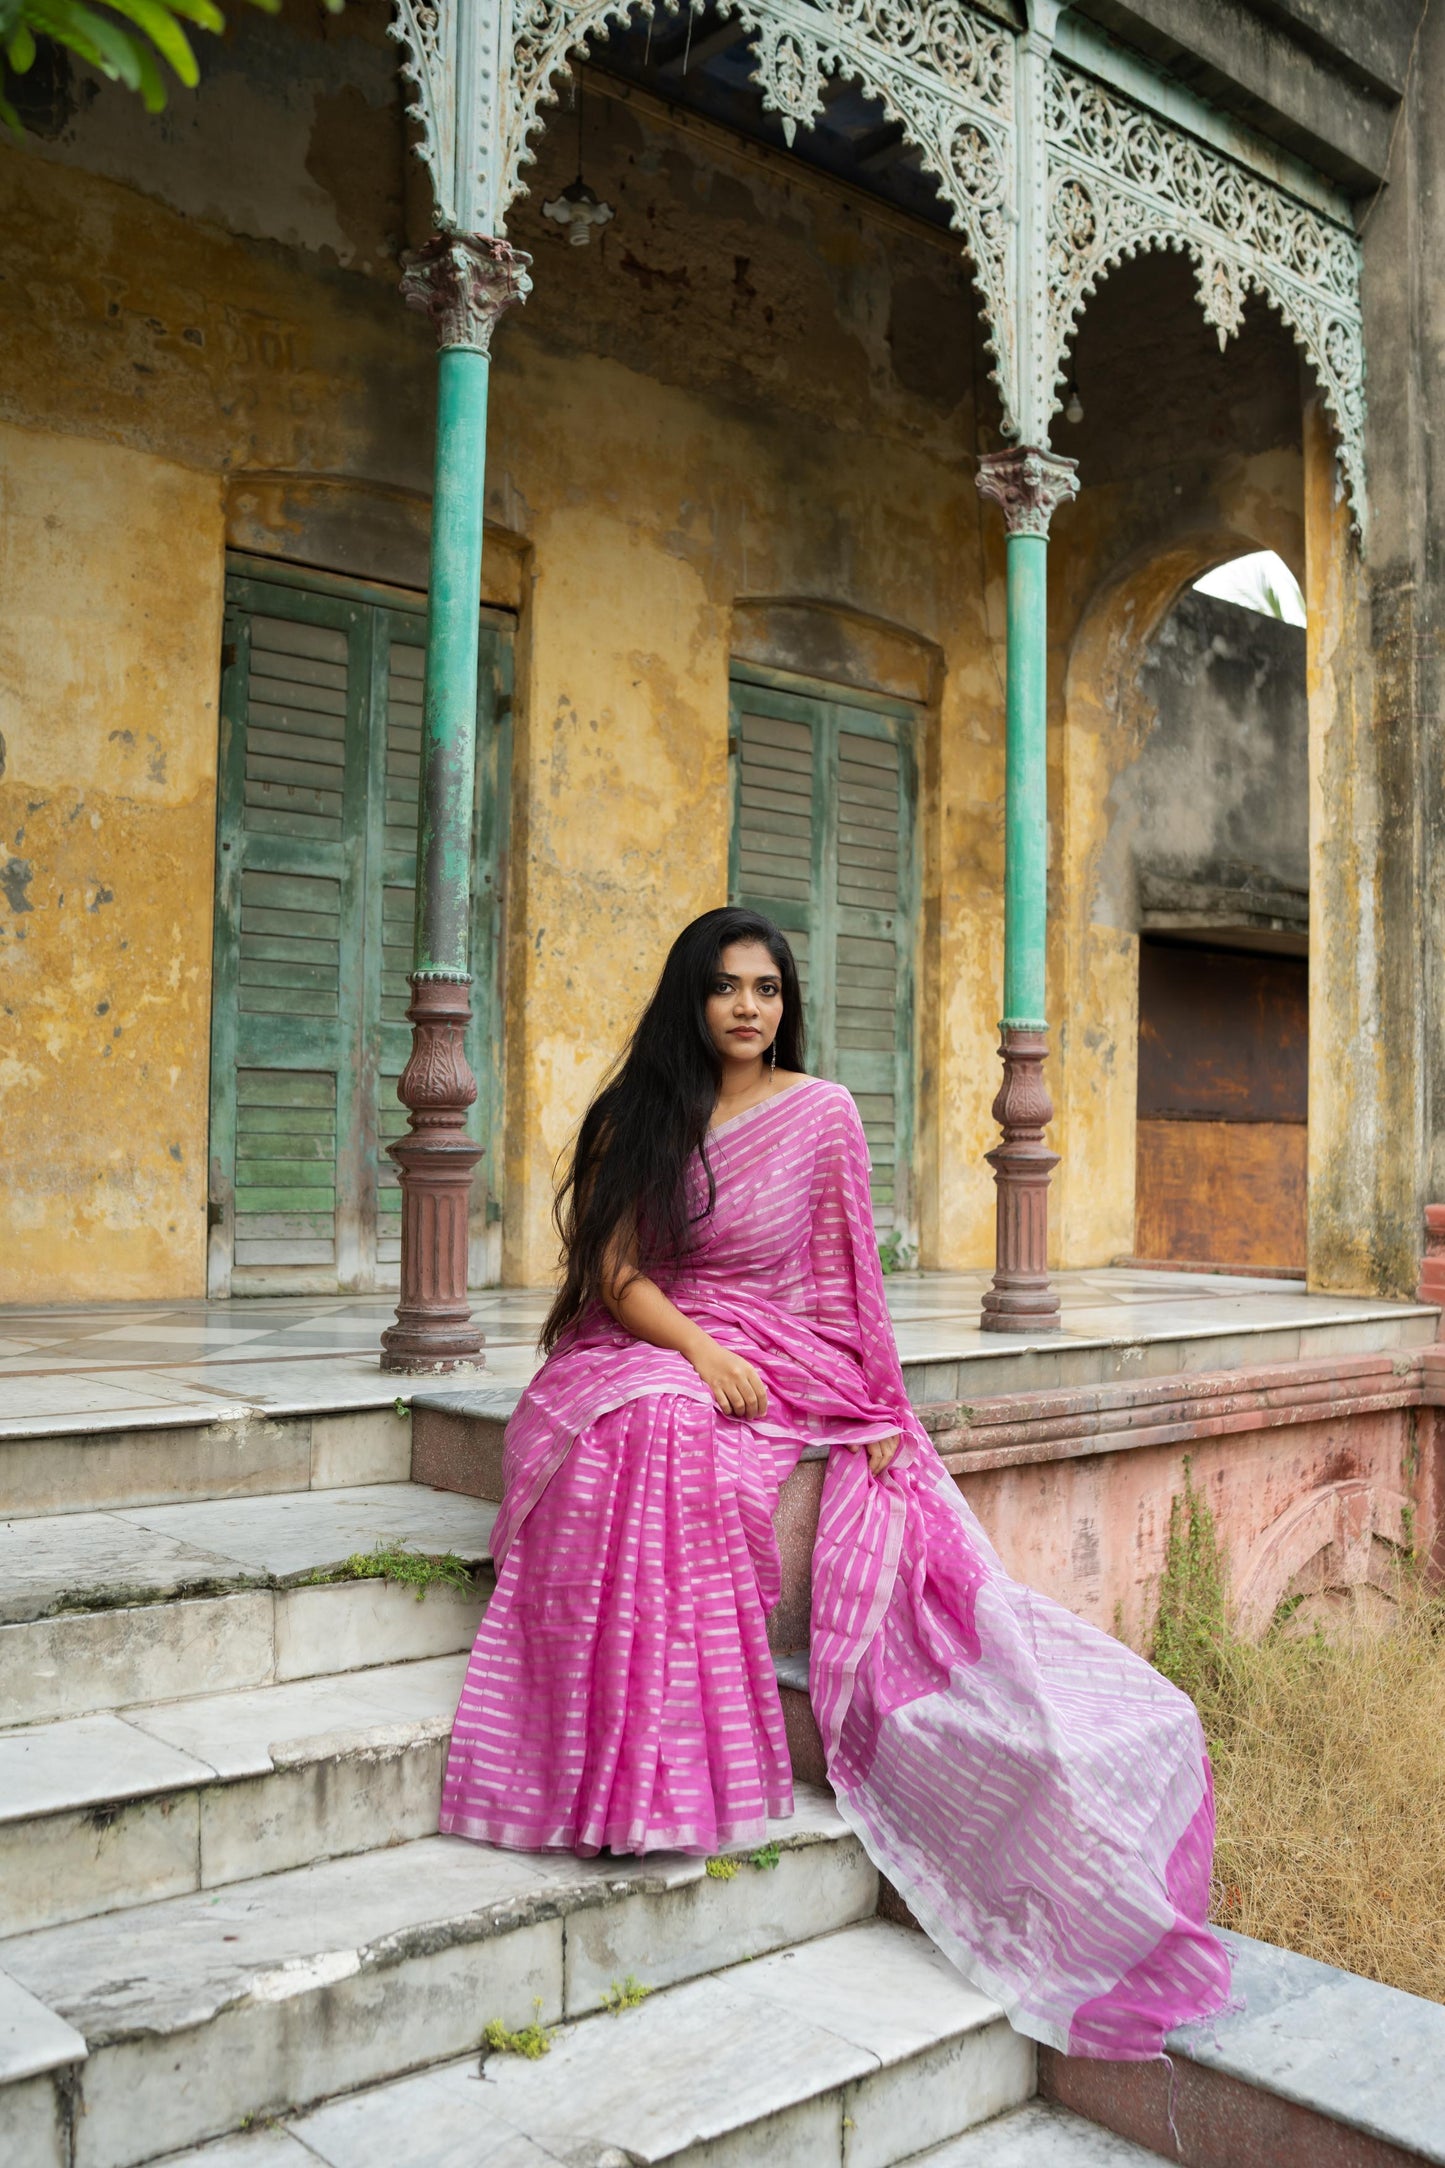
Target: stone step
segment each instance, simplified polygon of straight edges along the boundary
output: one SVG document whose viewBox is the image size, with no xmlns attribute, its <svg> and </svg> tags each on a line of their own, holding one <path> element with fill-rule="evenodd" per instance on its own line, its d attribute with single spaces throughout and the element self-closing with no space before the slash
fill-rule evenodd
<svg viewBox="0 0 1445 2168">
<path fill-rule="evenodd" d="M 243 1691 L 138 1707 L 0 1732 L 0 1934 L 11 1935 L 435 1834 L 446 1748 L 468 1658 L 458 1654 Z"/>
<path fill-rule="evenodd" d="M 828 1800 L 805 1794 L 794 1817 L 771 1832 L 779 1847 L 775 1866 L 741 1854 L 734 1876 L 714 1876 L 702 1859 L 656 1854 L 643 1861 L 509 1853 L 438 1836 L 1 1940 L 0 1975 L 70 2028 L 82 2047 L 0 2090 L 0 2161 L 13 2159 L 19 2115 L 37 2123 L 36 2084 L 49 2085 L 65 2168 L 124 2168 L 240 2128 L 243 2123 L 476 2051 L 488 2022 L 553 2024 L 601 2009 L 612 1983 L 633 1976 L 656 1989 L 868 1919 L 877 1903 L 878 1876 Z M 603 2034 L 615 2063 L 617 2038 L 608 2020 Z"/>
<path fill-rule="evenodd" d="M 875 1919 L 656 1995 L 635 2007 L 562 2027 L 540 2060 L 493 2054 L 455 2062 L 297 2114 L 283 2114 L 269 2130 L 182 2156 L 191 2168 L 397 2168 L 557 2168 L 705 2168 L 887 2168 L 1028 2098 L 1034 2080 L 1033 2049 L 921 1936 Z"/>
<path fill-rule="evenodd" d="M 408 1482 L 87 1514 L 72 1513 L 0 1524 L 0 1706 L 10 1724 L 49 1720 L 205 1692 L 218 1692 L 444 1654 L 470 1647 L 490 1580 L 489 1543 L 494 1505 Z M 413 1590 L 378 1579 L 318 1581 L 353 1556 L 394 1540 L 409 1550 L 453 1554 L 482 1568 L 468 1591 L 433 1586 L 419 1603 Z"/>
<path fill-rule="evenodd" d="M 0 1496 L 12 1518 L 264 1494 L 286 1490 L 329 1489 L 407 1480 L 411 1462 L 410 1379 L 334 1382 L 334 1404 L 291 1408 L 284 1397 L 295 1373 L 280 1363 L 274 1371 L 272 1405 L 199 1406 L 185 1393 L 163 1410 L 136 1415 L 124 1376 L 92 1382 L 95 1413 L 83 1419 L 0 1411 Z M 367 1394 L 365 1404 L 346 1404 L 360 1392 Z"/>
<path fill-rule="evenodd" d="M 1413 2163 L 1445 2164 L 1445 2006 L 1222 1929 L 1232 1957 L 1237 2008 L 1168 2036 L 1170 2062 L 1113 2064 L 1041 2053 L 1040 2090 L 1058 2103 L 1189 2168 L 1406 2168 Z"/>
<path fill-rule="evenodd" d="M 914 2158 L 907 2168 L 1161 2168 L 1171 2157 L 1148 2150 L 1096 2124 L 1042 2101 L 1031 2101 Z M 278 2168 L 284 2157 L 277 2155 Z"/>
</svg>

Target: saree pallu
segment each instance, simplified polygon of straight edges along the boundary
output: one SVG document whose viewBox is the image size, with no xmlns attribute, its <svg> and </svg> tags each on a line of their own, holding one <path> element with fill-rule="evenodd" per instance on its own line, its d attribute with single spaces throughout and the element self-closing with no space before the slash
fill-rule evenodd
<svg viewBox="0 0 1445 2168">
<path fill-rule="evenodd" d="M 869 1200 L 867 1149 L 857 1111 L 843 1088 L 810 1078 L 724 1124 L 707 1141 L 716 1194 L 710 1213 L 701 1162 L 689 1171 L 699 1240 L 666 1292 L 717 1340 L 748 1358 L 768 1386 L 765 1418 L 725 1418 L 684 1357 L 637 1342 L 604 1313 L 585 1318 L 539 1371 L 507 1429 L 504 1500 L 493 1537 L 498 1583 L 479 1632 L 457 1715 L 443 1791 L 442 1830 L 522 1849 L 700 1850 L 756 1841 L 793 1803 L 789 1762 L 765 1623 L 782 1585 L 772 1518 L 782 1484 L 807 1445 L 830 1448 L 813 1565 L 810 1688 L 839 1810 L 937 1945 L 1032 2038 L 1075 2054 L 1137 2059 L 1157 2054 L 1169 2028 L 1225 2006 L 1229 1960 L 1205 1923 L 1214 1825 L 1207 1753 L 1193 1704 L 1126 1647 L 1008 1576 L 909 1406 L 888 1316 Z M 878 1478 L 860 1447 L 896 1432 L 900 1450 Z"/>
</svg>

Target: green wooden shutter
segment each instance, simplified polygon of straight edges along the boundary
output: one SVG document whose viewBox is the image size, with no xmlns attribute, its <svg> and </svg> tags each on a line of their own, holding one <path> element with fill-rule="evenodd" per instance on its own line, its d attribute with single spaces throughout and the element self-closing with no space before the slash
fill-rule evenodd
<svg viewBox="0 0 1445 2168">
<path fill-rule="evenodd" d="M 906 1247 L 913 1237 L 910 1165 L 913 1128 L 913 958 L 918 928 L 913 830 L 916 790 L 911 711 L 901 704 L 841 700 L 833 689 L 803 690 L 790 681 L 737 674 L 732 691 L 734 826 L 730 859 L 730 894 L 775 918 L 794 944 L 804 982 L 810 1068 L 845 1083 L 858 1101 L 873 1158 L 873 1200 L 877 1231 Z"/>
<path fill-rule="evenodd" d="M 788 932 L 806 995 L 813 930 L 814 788 L 813 718 L 796 703 L 787 703 L 788 712 L 769 712 L 764 702 L 750 696 L 752 688 L 739 688 L 736 737 L 737 789 L 734 893 L 747 896 Z"/>
<path fill-rule="evenodd" d="M 218 1247 L 224 1285 L 259 1281 L 318 1288 L 334 1286 L 357 1249 L 356 1217 L 346 1190 L 352 1149 L 337 1114 L 354 1092 L 360 1045 L 343 991 L 358 928 L 362 868 L 349 840 L 365 809 L 367 628 L 360 612 L 331 600 L 260 593 L 230 600 L 222 718 L 216 962 L 213 1026 L 213 1264 Z"/>
<path fill-rule="evenodd" d="M 900 1092 L 908 1086 L 900 1072 L 900 1024 L 910 1022 L 910 1004 L 900 999 L 907 981 L 912 932 L 903 892 L 907 869 L 899 862 L 904 808 L 899 744 L 840 726 L 837 733 L 836 796 L 837 837 L 834 870 L 836 945 L 834 968 L 834 1074 L 855 1094 L 869 1140 L 875 1215 L 881 1230 L 897 1231 Z"/>
<path fill-rule="evenodd" d="M 230 578 L 223 687 L 212 1059 L 211 1292 L 323 1291 L 395 1286 L 399 1261 L 400 1188 L 384 1147 L 407 1127 L 395 1087 L 407 1053 L 425 614 L 352 583 L 264 567 Z M 510 728 L 508 627 L 494 618 L 483 625 L 473 946 L 474 1014 L 467 1049 L 479 1076 L 478 1133 L 491 1149 L 474 1219 L 473 1276 L 487 1277 L 497 1261 L 500 1083 L 498 963 Z"/>
</svg>

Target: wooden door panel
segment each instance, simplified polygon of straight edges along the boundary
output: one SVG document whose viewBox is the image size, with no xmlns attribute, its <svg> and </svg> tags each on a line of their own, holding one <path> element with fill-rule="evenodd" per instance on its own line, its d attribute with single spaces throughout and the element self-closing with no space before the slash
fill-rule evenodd
<svg viewBox="0 0 1445 2168">
<path fill-rule="evenodd" d="M 1307 1128 L 1298 1123 L 1154 1120 L 1140 1120 L 1137 1127 L 1136 1252 L 1141 1259 L 1305 1270 Z"/>
</svg>

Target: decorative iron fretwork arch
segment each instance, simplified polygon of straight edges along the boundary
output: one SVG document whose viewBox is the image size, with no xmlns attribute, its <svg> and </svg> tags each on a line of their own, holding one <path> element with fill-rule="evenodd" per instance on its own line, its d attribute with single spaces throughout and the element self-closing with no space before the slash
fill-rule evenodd
<svg viewBox="0 0 1445 2168">
<path fill-rule="evenodd" d="M 1358 244 L 1350 227 L 1306 202 L 1270 174 L 1222 151 L 1049 51 L 1054 9 L 1034 0 L 1035 28 L 1021 33 L 966 0 L 717 0 L 741 24 L 754 52 L 753 79 L 790 142 L 821 115 L 829 77 L 852 77 L 899 124 L 937 184 L 974 267 L 1008 430 L 1046 448 L 1057 384 L 1081 309 L 1106 271 L 1147 248 L 1181 248 L 1195 261 L 1203 311 L 1223 341 L 1240 328 L 1247 293 L 1257 291 L 1279 311 L 1309 359 L 1338 432 L 1343 479 L 1362 524 L 1364 399 Z M 631 14 L 634 0 L 397 0 L 394 26 L 442 231 L 500 236 L 509 206 L 523 190 L 534 138 L 573 58 Z M 675 0 L 674 12 L 702 13 L 705 0 Z"/>
<path fill-rule="evenodd" d="M 1247 294 L 1256 290 L 1280 312 L 1310 361 L 1338 433 L 1341 465 L 1357 517 L 1362 510 L 1364 413 L 1362 324 L 1359 299 L 1359 253 L 1353 234 L 1269 182 L 1076 69 L 1054 59 L 1047 70 L 1045 118 L 1049 182 L 1048 280 L 1052 377 L 1040 390 L 1053 411 L 1077 317 L 1102 276 L 1130 256 L 1159 247 L 1186 251 L 1196 266 L 1198 296 L 1206 321 L 1217 329 L 1221 346 L 1241 328 Z"/>
</svg>

